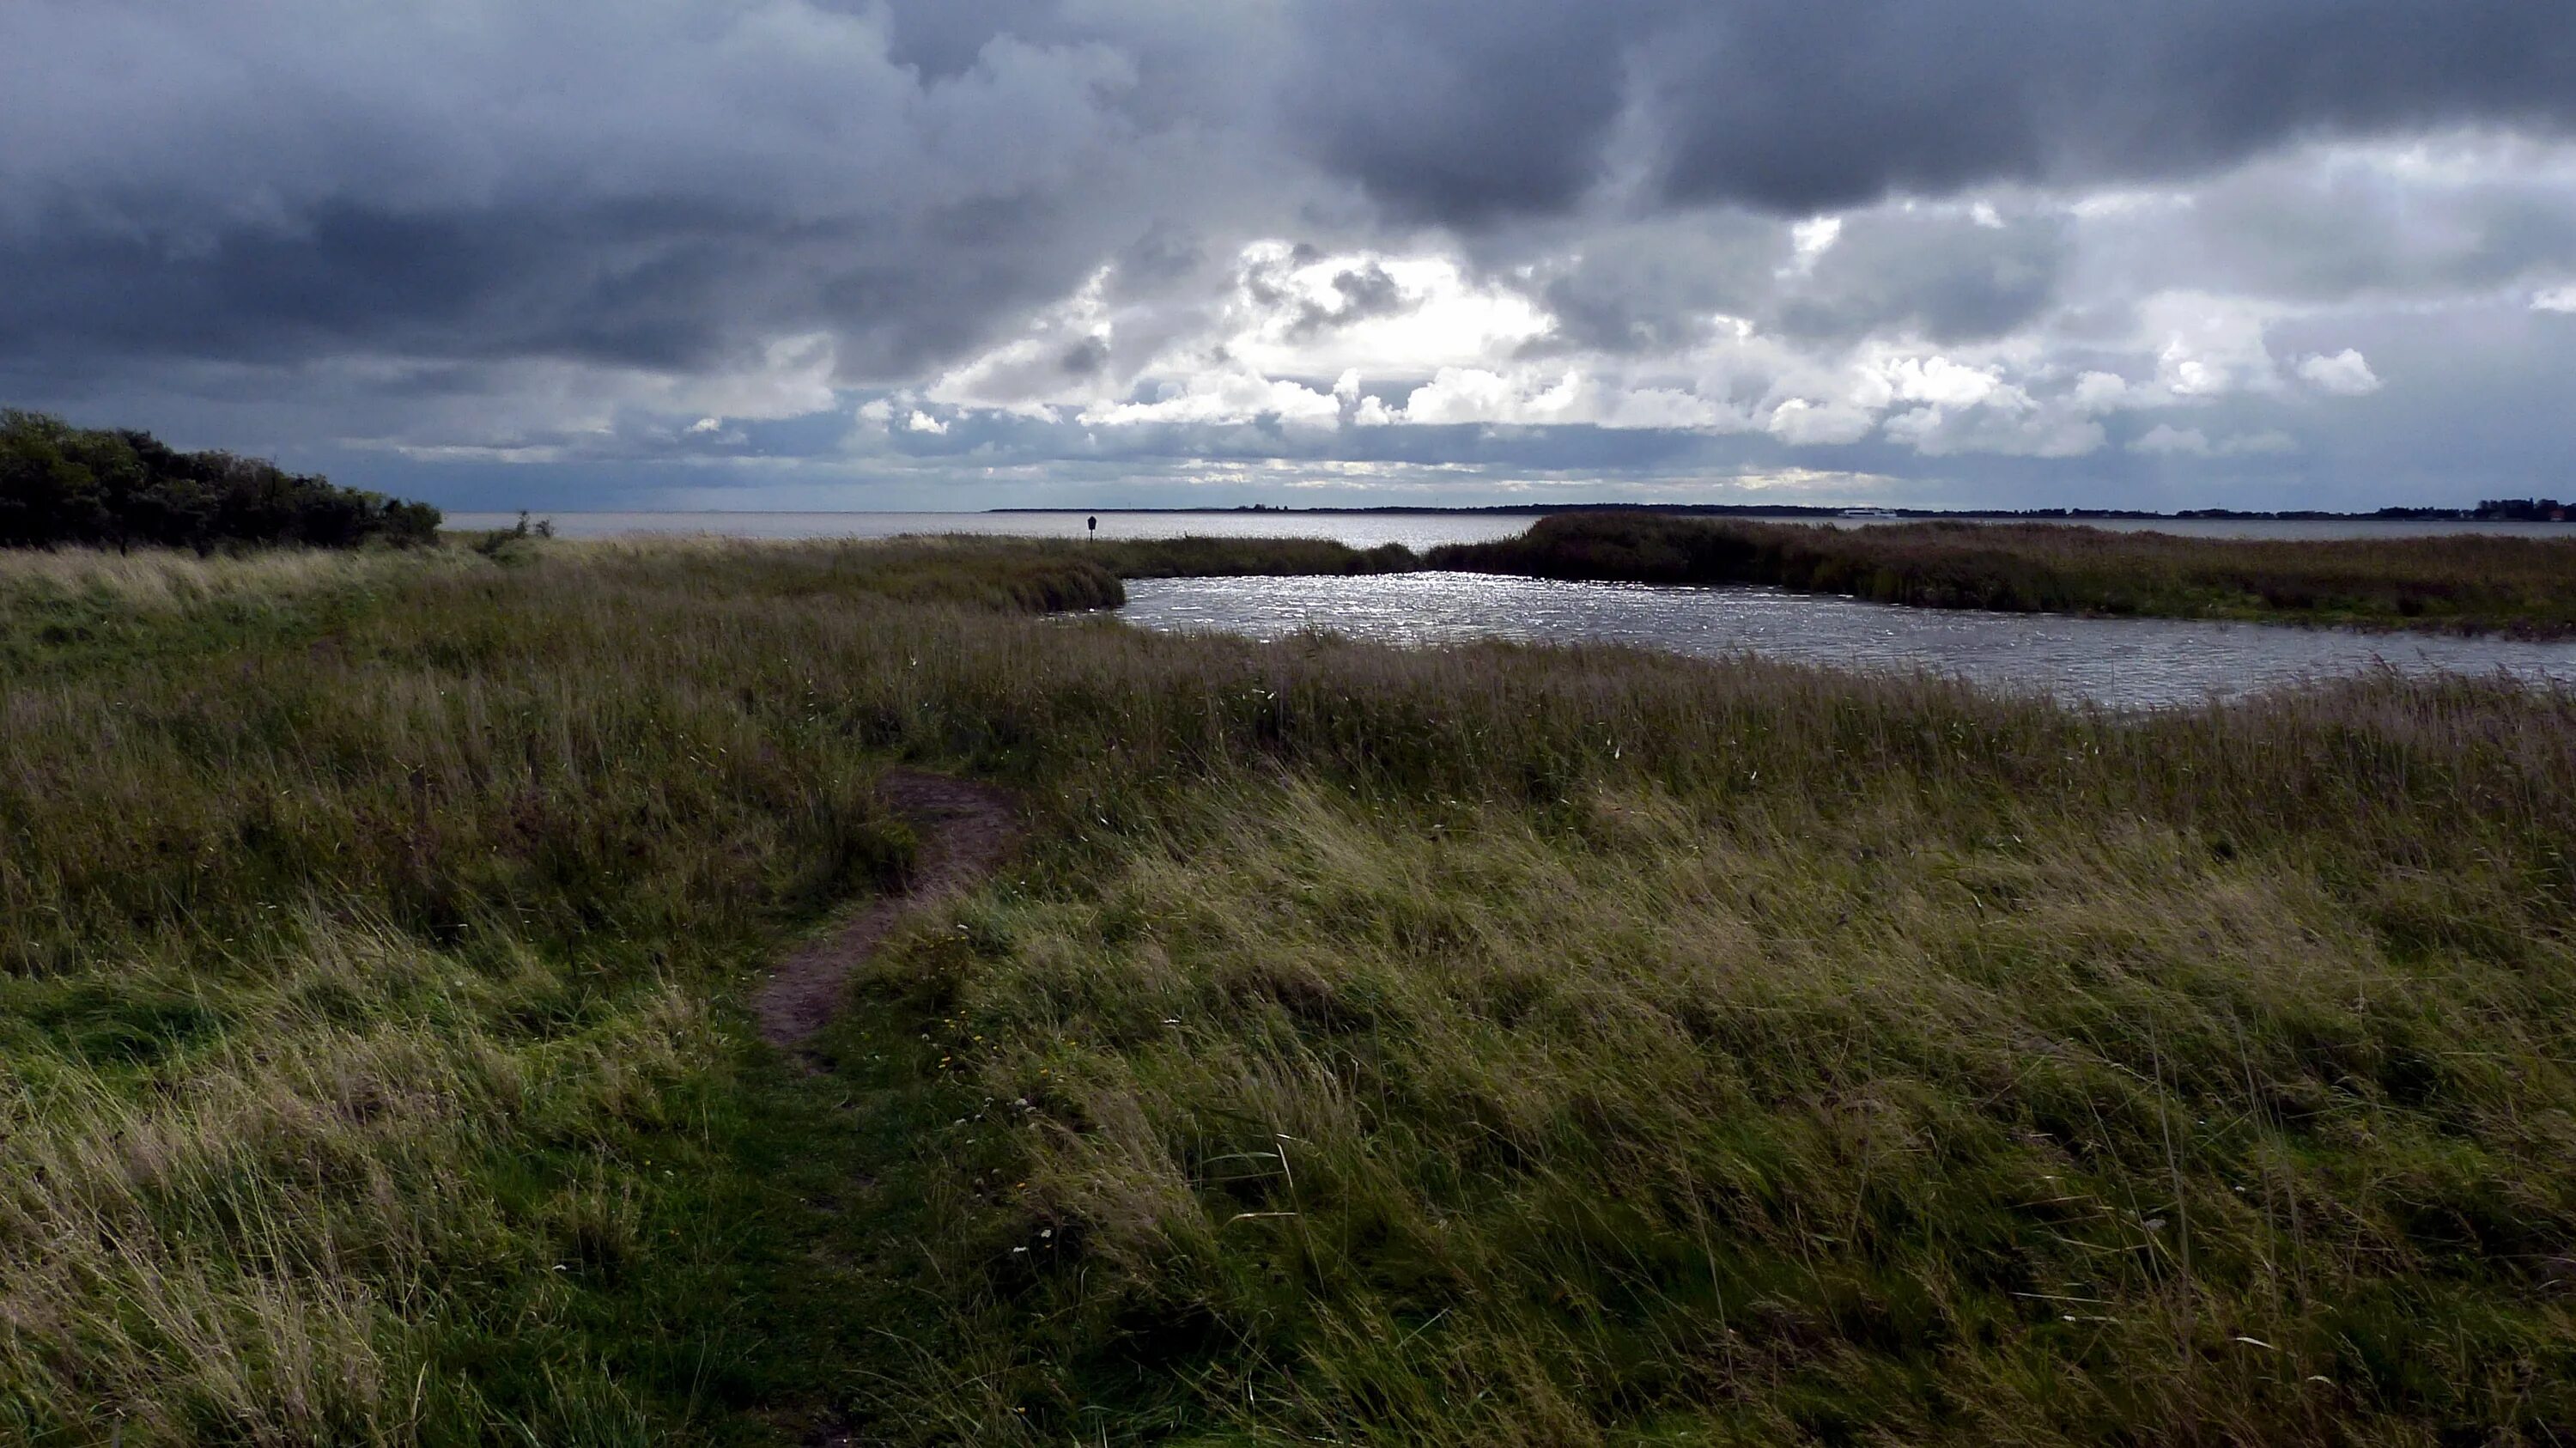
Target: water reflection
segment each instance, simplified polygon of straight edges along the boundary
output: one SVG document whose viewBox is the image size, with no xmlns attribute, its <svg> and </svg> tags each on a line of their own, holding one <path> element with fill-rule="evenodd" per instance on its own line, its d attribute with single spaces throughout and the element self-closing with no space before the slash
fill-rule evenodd
<svg viewBox="0 0 2576 1448">
<path fill-rule="evenodd" d="M 1273 639 L 1310 627 L 1381 642 L 1421 645 L 1494 637 L 1540 641 L 1608 641 L 1711 657 L 1753 652 L 1783 659 L 1853 668 L 1925 669 L 2013 690 L 2042 691 L 2121 708 L 2175 705 L 2385 665 L 2409 672 L 2496 673 L 2576 684 L 2576 644 L 2215 623 L 1912 609 L 1750 587 L 1684 587 L 1558 582 L 1476 574 L 1410 574 L 1369 577 L 1132 580 L 1123 617 L 1146 628 L 1217 630 Z"/>
</svg>

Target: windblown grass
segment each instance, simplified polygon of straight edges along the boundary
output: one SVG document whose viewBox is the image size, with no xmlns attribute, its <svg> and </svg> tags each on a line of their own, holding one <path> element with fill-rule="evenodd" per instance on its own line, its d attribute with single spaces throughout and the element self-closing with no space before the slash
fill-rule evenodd
<svg viewBox="0 0 2576 1448">
<path fill-rule="evenodd" d="M 265 550 L 227 558 L 156 549 L 125 553 L 67 547 L 59 550 L 0 549 L 0 679 L 94 667 L 125 653 L 158 651 L 181 656 L 254 638 L 277 639 L 314 628 L 344 605 L 362 606 L 380 590 L 454 561 L 382 551 Z"/>
<path fill-rule="evenodd" d="M 850 592 L 907 603 L 967 604 L 1006 612 L 1054 612 L 1114 607 L 1126 602 L 1120 580 L 1132 578 L 1373 574 L 1416 570 L 1421 561 L 1400 543 L 1362 551 L 1334 540 L 1207 537 L 1065 542 L 966 536 L 907 537 L 876 544 L 829 544 L 803 549 L 716 535 L 678 535 L 604 540 L 562 546 L 593 572 L 648 576 L 664 588 L 683 581 L 714 594 L 740 596 L 745 589 L 788 598 Z M 549 542 L 519 535 L 508 539 L 495 555 L 504 563 L 525 563 L 557 548 Z"/>
<path fill-rule="evenodd" d="M 1754 583 L 1924 607 L 2153 615 L 2388 627 L 2499 630 L 2549 637 L 2576 633 L 2576 541 L 2447 534 L 2374 540 L 2259 540 L 2202 538 L 2065 525 L 1932 522 L 1851 529 L 1658 516 L 1578 514 L 1547 517 L 1521 537 L 1432 549 L 1430 567 L 1565 579 L 1707 584 Z"/>
<path fill-rule="evenodd" d="M 900 1442 L 2540 1442 L 2576 1415 L 2576 933 L 2576 698 L 2478 683 L 2381 679 L 2147 719 L 2112 718 L 1920 680 L 1502 645 L 1414 654 L 1311 638 L 1269 646 L 1016 615 L 1083 570 L 1080 545 L 555 545 L 502 565 L 464 554 L 278 598 L 296 627 L 233 631 L 200 603 L 132 617 L 216 649 L 82 646 L 0 698 L 0 1440 L 284 1443 L 792 1441 L 825 1425 Z M 1022 788 L 1038 830 L 1025 856 L 980 894 L 900 934 L 823 1043 L 835 1069 L 806 1079 L 751 1044 L 741 1002 L 763 959 L 802 924 L 903 868 L 909 836 L 870 804 L 867 781 L 892 758 L 981 772 Z"/>
</svg>

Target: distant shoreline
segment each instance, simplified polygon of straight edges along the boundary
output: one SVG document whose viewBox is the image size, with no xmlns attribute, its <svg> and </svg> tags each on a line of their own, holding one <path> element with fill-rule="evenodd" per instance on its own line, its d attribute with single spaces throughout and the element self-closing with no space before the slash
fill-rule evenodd
<svg viewBox="0 0 2576 1448">
<path fill-rule="evenodd" d="M 2057 522 L 2115 521 L 2389 523 L 2576 523 L 2576 509 L 2558 509 L 2567 516 L 2459 508 L 2394 508 L 2372 511 L 2195 509 L 2167 512 L 2132 509 L 2000 509 L 1846 508 L 1794 505 L 1586 503 L 1467 506 L 1393 505 L 1337 507 L 1295 507 L 1256 505 L 1193 507 L 1033 506 L 974 509 L 737 509 L 669 508 L 531 509 L 532 514 L 555 517 L 618 516 L 799 517 L 1158 516 L 1265 517 L 1402 516 L 1511 517 L 1590 513 L 1626 513 L 1708 517 Z M 497 508 L 448 508 L 458 517 L 507 518 L 521 509 Z"/>
<path fill-rule="evenodd" d="M 977 510 L 988 515 L 1059 514 L 1170 515 L 1286 515 L 1539 516 L 1570 513 L 1646 513 L 1697 516 L 2000 520 L 2029 522 L 2107 520 L 2342 522 L 2570 522 L 2568 507 L 2512 512 L 2462 508 L 2385 508 L 2373 511 L 2189 509 L 2171 512 L 2130 509 L 1946 509 L 1604 502 L 1572 504 L 1520 504 L 1473 506 L 1386 505 L 1357 507 L 1295 507 L 1260 505 L 1225 507 L 1006 507 Z"/>
</svg>

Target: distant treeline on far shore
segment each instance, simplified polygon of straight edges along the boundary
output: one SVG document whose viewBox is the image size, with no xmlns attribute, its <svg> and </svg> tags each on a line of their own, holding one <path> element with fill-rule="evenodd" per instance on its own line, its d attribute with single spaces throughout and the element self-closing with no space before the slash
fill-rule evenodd
<svg viewBox="0 0 2576 1448">
<path fill-rule="evenodd" d="M 231 545 L 292 544 L 343 548 L 378 540 L 398 547 L 433 543 L 443 515 L 433 506 L 332 484 L 320 476 L 289 473 L 270 462 L 219 451 L 182 452 L 136 430 L 76 428 L 49 414 L 0 410 L 0 546 L 174 546 L 205 552 Z"/>
</svg>

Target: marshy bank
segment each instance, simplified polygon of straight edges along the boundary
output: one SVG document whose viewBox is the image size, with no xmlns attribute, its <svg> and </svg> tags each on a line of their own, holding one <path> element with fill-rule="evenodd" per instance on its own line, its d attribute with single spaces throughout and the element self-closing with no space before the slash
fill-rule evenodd
<svg viewBox="0 0 2576 1448">
<path fill-rule="evenodd" d="M 2576 697 L 2485 682 L 2381 678 L 2123 720 L 1944 683 L 1600 648 L 1389 649 L 1309 636 L 1268 644 L 1035 617 L 1118 587 L 1117 566 L 1081 545 L 530 544 L 499 560 L 460 550 L 243 559 L 0 557 L 0 614 L 21 660 L 0 689 L 0 1436 L 70 1441 L 781 1443 L 833 1425 L 869 1441 L 1543 1444 L 1663 1441 L 2536 1442 L 2576 1412 L 2576 882 Z M 913 846 L 874 786 L 897 763 L 999 781 L 1026 803 L 1030 836 L 1008 869 L 885 941 L 804 1073 L 758 1041 L 750 1003 L 765 969 L 839 910 L 900 887 Z"/>
<path fill-rule="evenodd" d="M 2223 619 L 2364 627 L 2506 632 L 2535 637 L 2576 635 L 2576 541 L 2453 534 L 2380 539 L 2277 540 L 2194 537 L 2057 524 L 1936 522 L 1852 528 L 1633 515 L 1571 514 L 1543 518 L 1521 537 L 1429 549 L 1427 567 L 1554 579 L 1672 584 L 1755 584 L 1918 607 Z"/>
</svg>

